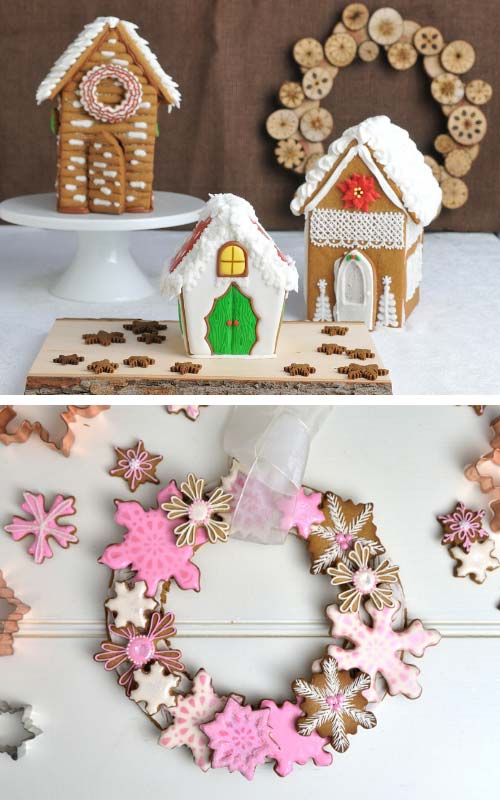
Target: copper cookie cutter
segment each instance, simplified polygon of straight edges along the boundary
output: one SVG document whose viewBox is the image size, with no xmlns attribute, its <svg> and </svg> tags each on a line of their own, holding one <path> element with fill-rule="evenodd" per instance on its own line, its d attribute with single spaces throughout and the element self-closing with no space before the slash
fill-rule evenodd
<svg viewBox="0 0 500 800">
<path fill-rule="evenodd" d="M 59 417 L 65 425 L 65 432 L 59 441 L 50 435 L 49 431 L 38 421 L 33 423 L 26 419 L 22 420 L 12 432 L 7 431 L 8 426 L 18 415 L 13 406 L 3 406 L 0 410 L 0 442 L 6 445 L 15 443 L 22 444 L 27 442 L 32 434 L 37 434 L 41 441 L 51 449 L 59 452 L 67 458 L 70 454 L 76 436 L 70 426 L 77 421 L 78 416 L 84 419 L 92 419 L 111 407 L 109 406 L 94 405 L 84 406 L 67 405 L 66 410 L 59 413 Z"/>
<path fill-rule="evenodd" d="M 492 515 L 490 524 L 491 530 L 495 533 L 500 533 L 500 417 L 498 417 L 490 423 L 494 434 L 491 443 L 491 451 L 483 455 L 474 463 L 466 468 L 464 472 L 466 478 L 471 481 L 478 483 L 480 490 L 484 493 L 490 495 L 491 499 L 489 505 Z M 496 478 L 491 475 L 492 467 L 498 469 L 498 477 Z"/>
<path fill-rule="evenodd" d="M 32 609 L 15 596 L 13 591 L 7 584 L 1 570 L 0 571 L 0 600 L 4 600 L 11 609 L 5 620 L 0 621 L 0 657 L 12 655 L 14 651 L 13 646 L 13 635 L 19 631 L 19 623 L 25 615 Z"/>
<path fill-rule="evenodd" d="M 28 742 L 44 732 L 34 725 L 32 719 L 32 706 L 24 703 L 13 705 L 0 700 L 0 715 L 5 714 L 16 714 L 21 713 L 21 718 L 20 722 L 25 734 L 21 740 L 11 744 L 8 743 L 0 744 L 0 754 L 4 753 L 9 756 L 12 760 L 16 761 L 24 755 L 26 751 L 26 746 Z"/>
</svg>

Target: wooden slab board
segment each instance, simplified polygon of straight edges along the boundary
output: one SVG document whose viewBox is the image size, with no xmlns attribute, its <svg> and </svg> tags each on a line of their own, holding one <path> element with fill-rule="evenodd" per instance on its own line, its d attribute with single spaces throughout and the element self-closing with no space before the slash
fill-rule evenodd
<svg viewBox="0 0 500 800">
<path fill-rule="evenodd" d="M 164 394 L 168 395 L 195 394 L 392 394 L 390 374 L 373 381 L 362 379 L 351 381 L 337 371 L 337 367 L 346 365 L 354 360 L 338 355 L 327 355 L 317 352 L 317 347 L 324 342 L 341 344 L 349 348 L 370 348 L 376 357 L 363 363 L 377 363 L 379 367 L 384 367 L 366 327 L 363 323 L 349 323 L 347 335 L 331 337 L 320 333 L 325 324 L 305 321 L 283 323 L 276 358 L 191 358 L 186 355 L 178 322 L 167 321 L 166 341 L 159 344 L 147 345 L 138 341 L 136 336 L 122 327 L 129 319 L 103 318 L 97 319 L 57 319 L 48 335 L 27 376 L 25 393 L 42 395 L 65 394 Z M 82 334 L 100 330 L 123 331 L 127 343 L 107 346 L 85 345 Z M 120 365 L 116 373 L 96 375 L 87 369 L 87 364 L 105 358 Z M 315 374 L 308 377 L 291 377 L 283 369 L 292 362 L 307 363 L 317 368 Z M 202 363 L 202 368 L 198 374 L 180 375 L 169 370 L 176 361 Z M 125 366 L 122 360 L 135 355 L 146 355 L 155 359 L 155 364 L 145 369 Z M 74 353 L 86 358 L 78 366 L 62 365 L 52 362 L 59 355 Z"/>
</svg>

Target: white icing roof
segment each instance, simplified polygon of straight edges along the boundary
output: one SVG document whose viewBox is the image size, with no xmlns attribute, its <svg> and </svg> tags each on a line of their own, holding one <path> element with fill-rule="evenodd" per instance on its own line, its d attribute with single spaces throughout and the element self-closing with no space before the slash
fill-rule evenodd
<svg viewBox="0 0 500 800">
<path fill-rule="evenodd" d="M 57 60 L 38 88 L 36 98 L 38 105 L 45 100 L 50 99 L 54 90 L 64 78 L 68 71 L 91 45 L 107 26 L 112 30 L 121 24 L 147 65 L 156 78 L 160 87 L 172 98 L 172 106 L 180 107 L 181 96 L 177 84 L 161 67 L 156 56 L 152 53 L 146 40 L 139 36 L 136 25 L 132 22 L 122 21 L 118 17 L 103 16 L 86 25 L 82 31 Z"/>
<path fill-rule="evenodd" d="M 293 259 L 283 254 L 260 224 L 253 208 L 246 200 L 232 194 L 212 194 L 202 211 L 197 225 L 176 255 L 165 263 L 161 281 L 161 292 L 172 298 L 178 296 L 182 289 L 189 291 L 196 286 L 202 273 L 208 268 L 214 269 L 214 286 L 217 279 L 215 272 L 217 253 L 222 244 L 233 241 L 240 244 L 247 250 L 249 274 L 254 270 L 258 270 L 266 284 L 285 291 L 298 290 L 298 273 Z"/>
<path fill-rule="evenodd" d="M 298 216 L 306 210 L 308 200 L 353 140 L 370 148 L 374 158 L 383 168 L 385 175 L 395 183 L 401 191 L 403 202 L 408 211 L 415 215 L 424 226 L 430 223 L 438 213 L 441 205 L 442 194 L 439 185 L 414 142 L 406 130 L 392 123 L 387 116 L 377 116 L 366 119 L 358 125 L 347 129 L 342 136 L 331 144 L 327 152 L 306 175 L 306 180 L 298 189 L 291 203 L 291 211 Z"/>
</svg>

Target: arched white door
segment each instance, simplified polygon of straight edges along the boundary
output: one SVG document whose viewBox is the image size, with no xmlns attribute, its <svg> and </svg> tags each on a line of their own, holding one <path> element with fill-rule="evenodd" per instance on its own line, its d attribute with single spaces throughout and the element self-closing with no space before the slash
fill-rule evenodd
<svg viewBox="0 0 500 800">
<path fill-rule="evenodd" d="M 352 251 L 336 261 L 334 267 L 334 280 L 335 298 L 334 317 L 336 321 L 357 321 L 364 322 L 369 329 L 373 329 L 373 303 L 374 281 L 373 266 L 370 260 L 362 253 L 357 250 Z"/>
</svg>

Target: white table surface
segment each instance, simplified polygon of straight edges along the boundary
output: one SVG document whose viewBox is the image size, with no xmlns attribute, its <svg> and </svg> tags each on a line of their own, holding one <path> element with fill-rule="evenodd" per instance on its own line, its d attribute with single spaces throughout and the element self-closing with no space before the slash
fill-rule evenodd
<svg viewBox="0 0 500 800">
<path fill-rule="evenodd" d="M 419 662 L 424 695 L 417 701 L 388 697 L 377 710 L 378 728 L 356 735 L 347 754 L 334 756 L 332 768 L 296 767 L 291 778 L 277 779 L 270 766 L 258 770 L 254 783 L 220 769 L 201 774 L 185 749 L 168 752 L 156 745 L 157 731 L 117 686 L 115 678 L 92 660 L 102 629 L 102 603 L 110 572 L 95 561 L 107 544 L 120 539 L 121 530 L 112 522 L 113 498 L 131 498 L 123 482 L 106 474 L 113 462 L 113 444 L 125 445 L 140 435 L 154 452 L 165 455 L 158 471 L 162 484 L 194 468 L 209 479 L 216 479 L 226 467 L 220 439 L 229 410 L 222 406 L 203 409 L 197 423 L 166 414 L 163 407 L 114 407 L 87 425 L 79 424 L 77 440 L 69 461 L 33 440 L 22 446 L 0 447 L 3 496 L 1 526 L 17 511 L 21 489 L 75 493 L 80 542 L 38 567 L 25 553 L 25 545 L 0 532 L 0 565 L 19 596 L 33 607 L 16 640 L 15 656 L 0 659 L 0 699 L 30 702 L 43 735 L 32 744 L 25 758 L 15 763 L 0 755 L 0 795 L 12 800 L 70 798 L 76 800 L 162 796 L 173 791 L 182 797 L 253 798 L 302 800 L 316 790 L 325 796 L 343 792 L 374 800 L 491 797 L 498 791 L 498 724 L 500 704 L 500 614 L 500 570 L 482 586 L 452 577 L 452 561 L 440 543 L 435 515 L 449 509 L 455 498 L 485 508 L 484 496 L 462 476 L 462 466 L 487 447 L 488 423 L 500 410 L 492 407 L 479 419 L 469 407 L 341 407 L 334 410 L 313 443 L 304 481 L 322 490 L 332 489 L 357 501 L 373 501 L 380 538 L 400 568 L 410 613 L 439 628 L 445 639 Z M 235 541 L 216 548 L 203 548 L 195 558 L 202 571 L 202 593 L 172 591 L 172 607 L 183 635 L 179 642 L 190 671 L 202 665 L 213 673 L 218 690 L 239 690 L 252 701 L 265 696 L 285 699 L 292 678 L 308 674 L 310 661 L 322 652 L 326 639 L 316 635 L 322 608 L 330 598 L 328 581 L 309 575 L 305 545 L 291 536 L 285 546 L 272 548 Z M 54 409 L 27 407 L 24 414 L 54 424 Z M 153 502 L 157 489 L 149 483 L 132 496 L 147 506 Z M 285 636 L 265 638 L 270 626 L 279 630 L 287 622 Z M 293 636 L 294 630 L 312 634 L 301 639 Z"/>
<path fill-rule="evenodd" d="M 424 277 L 421 302 L 403 330 L 384 329 L 375 333 L 376 344 L 386 365 L 391 369 L 394 394 L 490 394 L 500 391 L 500 349 L 490 342 L 496 334 L 500 303 L 500 240 L 492 234 L 470 234 L 437 233 L 427 235 L 424 250 Z M 153 318 L 176 318 L 177 308 L 158 294 L 145 300 L 116 304 L 85 304 L 57 299 L 47 291 L 72 256 L 76 243 L 73 233 L 58 231 L 23 230 L 13 226 L 0 226 L 0 316 L 2 323 L 0 358 L 0 393 L 23 393 L 26 375 L 55 317 L 76 317 L 123 316 Z M 163 263 L 179 246 L 186 234 L 172 231 L 149 231 L 132 233 L 132 252 L 154 285 L 159 286 L 159 274 Z M 301 272 L 304 264 L 303 236 L 300 232 L 274 233 L 278 245 L 295 258 Z M 286 319 L 302 319 L 305 314 L 301 280 L 300 293 L 289 296 L 286 312 Z"/>
</svg>

